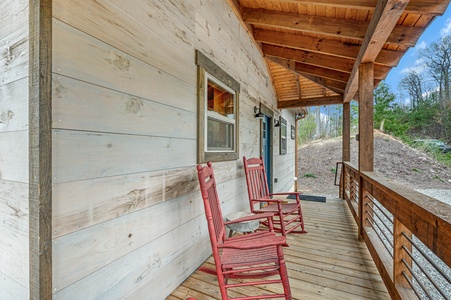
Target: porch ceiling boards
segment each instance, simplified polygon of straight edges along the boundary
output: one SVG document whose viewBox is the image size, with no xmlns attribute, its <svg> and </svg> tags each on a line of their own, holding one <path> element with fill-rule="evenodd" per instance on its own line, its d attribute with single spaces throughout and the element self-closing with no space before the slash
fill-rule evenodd
<svg viewBox="0 0 451 300">
<path fill-rule="evenodd" d="M 286 108 L 343 103 L 354 99 L 358 88 L 358 71 L 360 63 L 374 62 L 374 86 L 384 79 L 392 68 L 396 66 L 409 47 L 413 47 L 422 33 L 435 17 L 443 14 L 450 0 L 323 0 L 228 0 L 251 34 L 267 60 L 277 94 L 279 108 Z"/>
</svg>

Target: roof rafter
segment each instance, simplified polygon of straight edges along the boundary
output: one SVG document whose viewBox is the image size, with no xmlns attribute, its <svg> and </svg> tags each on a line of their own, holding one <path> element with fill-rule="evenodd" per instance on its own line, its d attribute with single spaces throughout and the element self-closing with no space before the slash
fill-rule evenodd
<svg viewBox="0 0 451 300">
<path fill-rule="evenodd" d="M 247 23 L 259 25 L 270 26 L 300 31 L 347 38 L 364 41 L 366 30 L 369 26 L 368 22 L 364 21 L 344 19 L 324 17 L 320 16 L 311 16 L 275 11 L 269 11 L 261 9 L 253 9 L 245 8 L 243 11 L 243 20 Z M 393 28 L 385 42 L 390 43 L 397 44 L 409 47 L 414 46 L 423 30 L 422 28 L 403 26 L 398 25 Z"/>
<path fill-rule="evenodd" d="M 343 102 L 343 96 L 341 95 L 336 95 L 334 96 L 315 97 L 313 98 L 305 98 L 297 100 L 293 100 L 279 101 L 277 107 L 280 109 L 286 108 L 301 107 L 313 106 L 324 105 L 326 101 L 328 105 L 337 104 L 342 104 Z"/>
<path fill-rule="evenodd" d="M 346 91 L 344 97 L 344 102 L 348 102 L 352 100 L 358 89 L 358 72 L 360 64 L 363 63 L 373 62 L 382 48 L 385 41 L 392 31 L 408 3 L 409 3 L 409 0 L 389 0 L 385 1 L 378 1 L 375 11 L 369 25 L 363 42 L 347 84 Z"/>
<path fill-rule="evenodd" d="M 320 5 L 328 7 L 336 7 L 356 9 L 365 9 L 372 10 L 375 8 L 378 1 L 376 0 L 277 0 L 280 2 L 297 4 L 312 5 Z M 435 0 L 423 0 L 421 1 L 412 1 L 406 6 L 405 12 L 417 14 L 442 15 L 445 10 L 448 3 Z"/>
<path fill-rule="evenodd" d="M 295 61 L 324 68 L 347 73 L 351 73 L 355 62 L 355 59 L 336 57 L 324 54 L 314 53 L 314 55 L 310 52 L 289 48 L 265 44 L 263 44 L 262 47 L 263 54 L 267 56 L 273 56 Z M 380 65 L 375 65 L 374 72 L 374 78 L 381 79 L 385 78 L 391 68 Z"/>
<path fill-rule="evenodd" d="M 321 53 L 338 57 L 349 58 L 356 59 L 360 48 L 360 44 L 352 44 L 338 41 L 299 35 L 290 33 L 259 29 L 254 29 L 253 33 L 254 35 L 254 39 L 258 42 L 280 46 L 289 47 L 295 49 Z M 382 49 L 374 62 L 391 67 L 397 66 L 402 56 L 403 52 Z"/>
<path fill-rule="evenodd" d="M 268 59 L 277 64 L 291 71 L 296 74 L 301 76 L 330 90 L 338 93 L 343 94 L 346 87 L 346 83 L 329 79 L 324 78 L 311 74 L 297 70 L 296 69 L 296 63 L 292 61 L 287 60 L 274 57 L 267 57 Z"/>
</svg>

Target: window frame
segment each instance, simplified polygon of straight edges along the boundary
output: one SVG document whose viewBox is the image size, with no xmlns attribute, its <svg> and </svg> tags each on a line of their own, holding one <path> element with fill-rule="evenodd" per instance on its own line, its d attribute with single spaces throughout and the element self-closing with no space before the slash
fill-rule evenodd
<svg viewBox="0 0 451 300">
<path fill-rule="evenodd" d="M 198 121 L 197 144 L 198 148 L 197 155 L 197 163 L 204 163 L 208 161 L 214 162 L 236 160 L 239 158 L 239 102 L 240 84 L 232 77 L 224 71 L 212 61 L 196 49 L 196 64 L 198 67 L 198 84 L 197 88 L 198 94 Z M 234 95 L 234 125 L 233 150 L 217 150 L 207 151 L 208 133 L 208 119 L 207 96 L 208 80 Z M 233 122 L 226 122 L 230 124 Z"/>
<path fill-rule="evenodd" d="M 287 130 L 288 132 L 287 122 L 281 115 L 279 120 L 280 124 L 280 155 L 284 155 L 287 154 Z M 284 129 L 285 127 L 285 131 Z"/>
</svg>

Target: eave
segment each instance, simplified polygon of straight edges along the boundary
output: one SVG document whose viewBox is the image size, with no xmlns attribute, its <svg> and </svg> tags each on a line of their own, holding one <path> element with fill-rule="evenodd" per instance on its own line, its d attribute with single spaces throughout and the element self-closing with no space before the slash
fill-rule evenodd
<svg viewBox="0 0 451 300">
<path fill-rule="evenodd" d="M 440 1 L 432 0 L 389 0 L 385 1 L 369 0 L 283 0 L 276 1 L 267 0 L 228 0 L 256 42 L 267 61 L 278 99 L 278 108 L 285 108 L 337 104 L 350 101 L 357 98 L 358 90 L 358 72 L 360 63 L 374 63 L 374 87 L 387 76 L 391 69 L 396 66 L 409 48 L 415 46 L 420 36 L 435 17 L 443 14 L 451 0 Z"/>
</svg>

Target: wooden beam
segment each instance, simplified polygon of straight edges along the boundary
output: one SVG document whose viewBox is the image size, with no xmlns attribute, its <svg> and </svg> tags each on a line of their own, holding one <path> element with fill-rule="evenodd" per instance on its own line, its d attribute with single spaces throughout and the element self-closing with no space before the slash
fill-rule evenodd
<svg viewBox="0 0 451 300">
<path fill-rule="evenodd" d="M 262 46 L 262 51 L 265 56 L 278 57 L 319 67 L 338 71 L 347 73 L 351 73 L 356 59 L 352 59 L 331 56 L 324 54 L 311 52 L 272 45 L 264 44 Z M 375 65 L 374 72 L 375 79 L 384 79 L 391 69 L 388 67 L 380 65 Z"/>
<path fill-rule="evenodd" d="M 374 150 L 373 127 L 373 81 L 374 83 L 373 74 L 373 63 L 365 63 L 359 65 L 359 140 L 359 171 L 374 172 Z"/>
<path fill-rule="evenodd" d="M 300 75 L 296 76 L 296 86 L 299 100 L 300 98 L 301 100 L 302 94 L 300 83 L 299 76 Z"/>
<path fill-rule="evenodd" d="M 267 44 L 262 44 L 262 49 L 263 53 L 267 56 L 280 57 L 285 59 L 292 60 L 299 62 L 331 69 L 349 73 L 351 72 L 355 61 L 355 59 L 345 58 L 332 56 L 321 53 L 318 53 L 295 49 L 278 46 Z"/>
<path fill-rule="evenodd" d="M 346 86 L 346 84 L 344 83 L 328 79 L 326 79 L 312 75 L 294 71 L 298 74 L 307 79 L 324 87 L 340 94 L 343 94 Z"/>
<path fill-rule="evenodd" d="M 338 95 L 336 96 L 329 96 L 321 97 L 307 98 L 296 100 L 294 100 L 278 101 L 278 109 L 293 108 L 298 107 L 319 106 L 323 105 L 342 104 L 343 102 L 343 97 L 342 95 Z"/>
<path fill-rule="evenodd" d="M 332 91 L 342 94 L 344 93 L 346 87 L 346 83 L 324 78 L 295 70 L 295 62 L 274 57 L 267 57 L 267 59 L 282 66 L 283 67 L 299 75 Z"/>
<path fill-rule="evenodd" d="M 296 61 L 294 70 L 298 72 L 309 74 L 317 76 L 324 78 L 330 79 L 341 82 L 347 83 L 349 79 L 349 73 L 342 72 L 325 68 L 323 68 L 315 66 L 297 62 Z"/>
<path fill-rule="evenodd" d="M 291 33 L 259 29 L 254 29 L 254 39 L 258 42 L 297 49 L 321 53 L 346 58 L 351 58 L 355 60 L 358 54 L 361 44 L 355 44 L 346 43 L 338 41 L 319 38 L 309 37 Z M 376 58 L 375 63 L 391 67 L 397 66 L 404 53 L 403 51 L 386 50 L 382 49 Z"/>
<path fill-rule="evenodd" d="M 52 299 L 52 293 L 52 0 L 41 0 L 37 1 L 29 1 L 29 263 L 29 283 L 30 299 Z"/>
<path fill-rule="evenodd" d="M 344 102 L 348 102 L 352 100 L 358 89 L 358 72 L 360 63 L 373 62 L 382 48 L 386 39 L 390 35 L 391 31 L 395 26 L 409 1 L 410 0 L 388 0 L 386 1 L 378 1 L 376 8 L 369 25 L 363 42 L 351 74 L 349 82 L 347 84 L 345 95 Z"/>
<path fill-rule="evenodd" d="M 308 5 L 319 5 L 327 7 L 334 7 L 356 9 L 363 9 L 374 10 L 377 4 L 377 0 L 279 0 L 278 2 L 297 4 Z M 413 1 L 406 7 L 405 12 L 409 13 L 426 15 L 442 15 L 445 11 L 450 1 L 424 0 L 420 1 Z"/>
<path fill-rule="evenodd" d="M 311 16 L 292 13 L 270 11 L 259 9 L 255 9 L 243 8 L 243 20 L 247 23 L 257 25 L 288 29 L 304 32 L 315 33 L 353 39 L 363 41 L 365 37 L 366 30 L 370 22 L 357 20 L 332 18 L 319 16 Z M 414 46 L 423 31 L 423 28 L 399 25 L 394 27 L 387 37 L 383 42 L 401 45 L 408 47 Z M 394 11 L 399 9 L 396 5 L 392 5 Z"/>
</svg>

